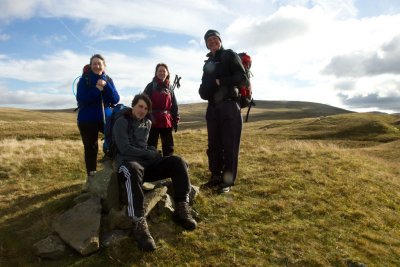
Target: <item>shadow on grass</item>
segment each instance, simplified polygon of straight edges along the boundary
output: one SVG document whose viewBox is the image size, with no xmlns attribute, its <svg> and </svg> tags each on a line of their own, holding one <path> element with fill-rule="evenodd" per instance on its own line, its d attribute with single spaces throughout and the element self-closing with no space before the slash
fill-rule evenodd
<svg viewBox="0 0 400 267">
<path fill-rule="evenodd" d="M 52 233 L 51 225 L 54 217 L 70 207 L 73 203 L 74 198 L 80 190 L 80 185 L 74 185 L 62 188 L 41 194 L 26 198 L 22 197 L 16 200 L 14 205 L 9 208 L 2 210 L 1 217 L 7 214 L 11 215 L 9 219 L 4 220 L 0 228 L 0 266 L 43 266 L 43 262 L 39 260 L 34 253 L 33 248 L 33 244 L 48 236 Z M 12 213 L 18 212 L 20 206 L 28 211 L 13 217 Z M 65 266 L 53 260 L 49 266 Z M 63 197 L 55 198 L 58 194 L 67 194 Z M 40 205 L 40 209 L 34 207 Z"/>
<path fill-rule="evenodd" d="M 12 207 L 2 211 L 2 217 L 6 214 L 10 215 L 14 212 L 18 211 L 18 207 L 23 207 L 27 212 L 6 219 L 0 226 L 0 266 L 86 266 L 113 266 L 128 265 L 141 266 L 146 265 L 146 262 L 157 262 L 157 257 L 166 253 L 169 248 L 174 247 L 182 237 L 183 228 L 174 224 L 170 218 L 162 218 L 161 222 L 150 223 L 150 229 L 155 239 L 159 249 L 153 253 L 144 253 L 137 248 L 137 244 L 133 238 L 129 238 L 108 248 L 101 247 L 100 250 L 90 255 L 83 256 L 71 248 L 67 248 L 66 255 L 57 260 L 41 259 L 35 255 L 33 245 L 37 242 L 53 234 L 52 223 L 57 216 L 75 205 L 74 198 L 81 193 L 81 185 L 73 185 L 27 198 L 20 197 Z M 34 208 L 39 205 L 41 208 Z M 60 194 L 64 196 L 56 197 Z"/>
<path fill-rule="evenodd" d="M 60 194 L 71 193 L 77 192 L 81 189 L 81 185 L 77 183 L 77 185 L 68 186 L 68 187 L 61 188 L 41 194 L 38 194 L 31 197 L 24 197 L 22 196 L 18 197 L 14 202 L 13 200 L 13 205 L 3 209 L 0 212 L 0 217 L 2 217 L 8 214 L 13 213 L 20 207 L 26 208 L 26 207 L 35 205 L 50 199 Z M 8 220 L 4 221 L 7 223 Z"/>
</svg>

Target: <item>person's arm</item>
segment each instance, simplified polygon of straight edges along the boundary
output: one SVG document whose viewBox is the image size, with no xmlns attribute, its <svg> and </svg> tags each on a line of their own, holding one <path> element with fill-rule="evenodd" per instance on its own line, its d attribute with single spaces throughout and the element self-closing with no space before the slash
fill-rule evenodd
<svg viewBox="0 0 400 267">
<path fill-rule="evenodd" d="M 171 114 L 175 120 L 176 117 L 177 118 L 179 122 L 179 110 L 177 101 L 174 91 L 171 91 L 171 103 L 172 101 L 171 110 Z"/>
<path fill-rule="evenodd" d="M 178 125 L 180 120 L 178 104 L 176 98 L 174 91 L 171 91 L 171 101 L 172 99 L 171 113 L 173 121 L 173 127 L 175 131 L 176 133 L 178 129 Z"/>
<path fill-rule="evenodd" d="M 199 90 L 199 94 L 201 98 L 205 100 L 209 100 L 212 98 L 213 94 L 218 88 L 218 86 L 216 82 L 215 63 L 215 62 L 211 60 L 207 60 L 204 65 L 203 68 L 203 73 Z"/>
<path fill-rule="evenodd" d="M 144 90 L 143 93 L 147 95 L 151 98 L 153 86 L 153 82 L 152 82 L 148 84 L 147 85 Z"/>
</svg>

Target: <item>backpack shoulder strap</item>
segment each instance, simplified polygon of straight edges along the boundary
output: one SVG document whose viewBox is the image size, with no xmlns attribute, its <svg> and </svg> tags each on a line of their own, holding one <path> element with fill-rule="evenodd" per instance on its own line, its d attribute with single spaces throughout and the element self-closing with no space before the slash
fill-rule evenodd
<svg viewBox="0 0 400 267">
<path fill-rule="evenodd" d="M 90 73 L 88 72 L 82 74 L 82 78 L 84 78 L 86 82 L 87 87 L 89 84 L 90 86 L 90 79 L 91 81 L 90 77 Z"/>
</svg>

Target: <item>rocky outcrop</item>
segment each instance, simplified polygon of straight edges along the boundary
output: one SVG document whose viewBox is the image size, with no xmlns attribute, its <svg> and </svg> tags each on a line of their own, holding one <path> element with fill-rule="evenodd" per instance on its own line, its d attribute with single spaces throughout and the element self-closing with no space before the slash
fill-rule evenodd
<svg viewBox="0 0 400 267">
<path fill-rule="evenodd" d="M 122 206 L 119 200 L 119 188 L 117 175 L 113 170 L 111 162 L 109 161 L 103 164 L 104 168 L 95 175 L 89 185 L 87 186 L 88 192 L 84 192 L 74 199 L 76 204 L 68 210 L 56 217 L 52 224 L 54 233 L 42 240 L 34 244 L 34 249 L 37 255 L 42 258 L 55 259 L 62 257 L 66 254 L 66 250 L 72 248 L 82 255 L 87 255 L 98 251 L 102 246 L 107 247 L 124 239 L 129 238 L 130 230 L 133 226 L 132 221 L 127 215 L 127 211 L 126 206 Z M 158 217 L 172 216 L 174 209 L 174 205 L 172 197 L 172 184 L 170 178 L 152 183 L 145 183 L 144 187 L 145 191 L 144 207 L 146 217 L 150 217 L 150 221 L 156 223 L 159 221 Z M 192 186 L 193 187 L 189 196 L 191 204 L 200 192 L 198 187 Z M 193 215 L 197 218 L 197 213 Z"/>
</svg>

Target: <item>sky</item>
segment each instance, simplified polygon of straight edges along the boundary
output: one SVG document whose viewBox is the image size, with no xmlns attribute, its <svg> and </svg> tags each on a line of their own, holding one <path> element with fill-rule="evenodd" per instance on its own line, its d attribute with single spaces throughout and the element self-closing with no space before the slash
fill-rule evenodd
<svg viewBox="0 0 400 267">
<path fill-rule="evenodd" d="M 106 57 L 106 73 L 112 78 L 124 104 L 129 105 L 134 95 L 142 91 L 154 76 L 155 66 L 161 62 L 167 63 L 173 79 L 178 74 L 181 78 L 181 87 L 174 90 L 180 104 L 202 102 L 198 93 L 204 61 L 208 52 L 203 37 L 208 28 L 220 31 L 223 46 L 238 52 L 247 52 L 252 58 L 252 80 L 253 96 L 255 100 L 290 101 L 304 101 L 320 103 L 359 112 L 376 111 L 391 113 L 400 113 L 400 12 L 400 1 L 394 0 L 203 0 L 154 0 L 150 1 L 134 0 L 26 0 L 22 1 L 0 0 L 0 107 L 12 107 L 30 109 L 62 109 L 76 107 L 74 81 L 80 74 L 92 55 L 99 53 Z"/>
</svg>

